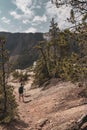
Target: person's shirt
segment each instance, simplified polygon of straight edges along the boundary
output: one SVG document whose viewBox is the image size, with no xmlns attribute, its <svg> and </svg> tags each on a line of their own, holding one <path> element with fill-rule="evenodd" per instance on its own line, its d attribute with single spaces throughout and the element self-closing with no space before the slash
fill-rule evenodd
<svg viewBox="0 0 87 130">
<path fill-rule="evenodd" d="M 22 86 L 20 86 L 19 89 L 19 94 L 22 94 L 23 92 L 24 87 Z"/>
</svg>

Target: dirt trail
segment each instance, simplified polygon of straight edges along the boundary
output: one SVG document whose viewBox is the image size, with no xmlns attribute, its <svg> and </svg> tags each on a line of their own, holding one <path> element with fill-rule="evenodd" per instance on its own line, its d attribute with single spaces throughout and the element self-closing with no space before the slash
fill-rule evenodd
<svg viewBox="0 0 87 130">
<path fill-rule="evenodd" d="M 31 78 L 26 86 L 25 84 L 25 102 L 19 102 L 18 97 L 18 88 L 19 84 L 15 83 L 14 82 L 16 99 L 19 105 L 18 110 L 19 108 L 20 121 L 16 122 L 15 125 L 8 129 L 9 130 L 66 130 L 67 127 L 74 121 L 78 120 L 83 114 L 87 113 L 87 105 L 85 104 L 86 100 L 86 99 L 83 98 L 78 96 L 78 94 L 81 90 L 82 89 L 73 84 L 69 82 L 62 82 L 58 83 L 55 85 L 51 85 L 51 87 L 49 89 L 42 91 L 40 88 L 31 90 L 30 88 L 32 81 L 32 79 Z"/>
</svg>

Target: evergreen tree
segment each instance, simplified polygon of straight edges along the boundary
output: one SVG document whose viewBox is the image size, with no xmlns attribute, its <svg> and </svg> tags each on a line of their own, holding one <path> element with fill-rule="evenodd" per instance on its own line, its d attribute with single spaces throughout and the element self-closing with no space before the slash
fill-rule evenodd
<svg viewBox="0 0 87 130">
<path fill-rule="evenodd" d="M 58 48 L 58 35 L 60 31 L 58 27 L 57 23 L 54 22 L 54 18 L 52 18 L 52 19 L 49 32 L 51 40 L 51 47 L 53 47 L 53 54 L 54 64 L 56 67 L 57 62 L 58 50 L 57 52 Z"/>
<path fill-rule="evenodd" d="M 2 74 L 2 78 L 1 82 L 2 80 L 1 84 L 3 87 L 4 103 L 4 112 L 8 111 L 7 110 L 7 96 L 6 87 L 6 83 L 5 70 L 6 54 L 5 49 L 4 50 L 5 39 L 1 38 L 0 39 L 0 52 L 1 50 L 0 58 L 1 64 Z"/>
<path fill-rule="evenodd" d="M 58 32 L 54 32 L 57 34 L 55 38 L 53 34 L 55 28 L 51 26 L 51 30 L 50 37 L 51 37 L 50 41 L 46 41 L 38 45 L 40 46 L 36 47 L 40 50 L 41 54 L 38 61 L 37 62 L 35 70 L 35 79 L 37 83 L 37 84 L 41 85 L 46 81 L 51 78 L 52 78 L 56 77 L 57 78 L 61 78 L 61 80 L 78 81 L 83 81 L 87 74 L 86 65 L 87 64 L 83 64 L 83 61 L 81 59 L 81 55 L 85 55 L 86 52 L 84 52 L 85 47 L 86 47 L 87 43 L 85 40 L 84 45 L 86 46 L 81 47 L 83 44 L 84 38 L 86 36 L 83 36 L 83 38 L 81 38 L 81 33 L 70 32 L 69 30 L 60 31 L 57 33 Z M 49 75 L 48 77 L 47 73 L 48 71 Z M 80 37 L 82 40 L 80 42 Z M 81 46 L 81 42 L 82 42 L 82 44 Z M 84 53 L 82 54 L 83 51 Z M 54 26 L 54 24 L 52 25 Z M 84 65 L 84 67 L 82 66 Z M 49 76 L 50 78 L 48 78 Z"/>
<path fill-rule="evenodd" d="M 8 86 L 7 83 L 8 74 L 7 69 L 8 71 L 8 66 L 6 65 L 8 62 L 8 57 L 7 50 L 5 48 L 5 38 L 1 37 L 0 38 L 0 123 L 8 123 L 12 120 L 14 119 L 17 114 L 17 104 L 15 100 L 15 96 L 13 94 L 13 88 L 12 86 Z"/>
</svg>

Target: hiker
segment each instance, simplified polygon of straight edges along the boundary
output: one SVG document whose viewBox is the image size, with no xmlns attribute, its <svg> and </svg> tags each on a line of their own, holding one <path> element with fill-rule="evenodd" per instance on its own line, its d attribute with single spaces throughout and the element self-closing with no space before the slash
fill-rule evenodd
<svg viewBox="0 0 87 130">
<path fill-rule="evenodd" d="M 21 99 L 22 98 L 23 103 L 24 101 L 24 87 L 21 82 L 21 85 L 18 90 L 19 94 L 19 102 Z"/>
</svg>

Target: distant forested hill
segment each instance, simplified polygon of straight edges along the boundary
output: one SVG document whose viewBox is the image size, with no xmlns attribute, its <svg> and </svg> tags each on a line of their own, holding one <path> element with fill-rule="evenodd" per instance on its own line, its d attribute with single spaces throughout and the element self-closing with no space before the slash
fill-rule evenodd
<svg viewBox="0 0 87 130">
<path fill-rule="evenodd" d="M 17 68 L 25 68 L 33 64 L 33 62 L 37 60 L 38 56 L 38 54 L 37 50 L 33 49 L 35 48 L 33 47 L 37 45 L 39 41 L 43 41 L 43 34 L 41 33 L 14 33 L 4 32 L 0 32 L 0 36 L 5 36 L 6 40 L 6 47 L 9 51 L 10 56 L 10 60 L 14 67 Z"/>
</svg>

